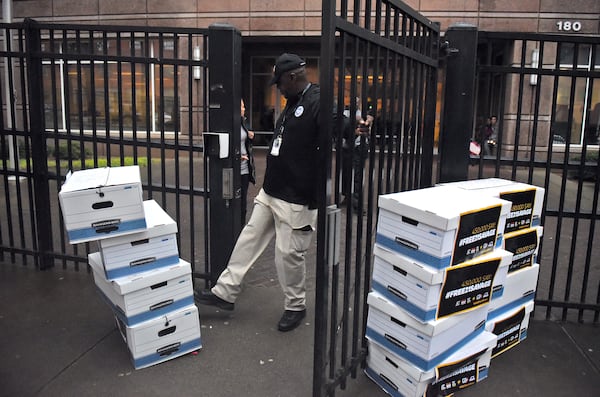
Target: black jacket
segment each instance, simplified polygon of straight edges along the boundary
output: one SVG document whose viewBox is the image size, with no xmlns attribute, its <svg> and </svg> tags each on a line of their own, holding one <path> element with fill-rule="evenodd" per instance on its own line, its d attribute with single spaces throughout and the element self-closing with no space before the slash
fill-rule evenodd
<svg viewBox="0 0 600 397">
<path fill-rule="evenodd" d="M 271 143 L 266 165 L 265 177 L 263 187 L 267 194 L 291 203 L 307 205 L 311 208 L 316 208 L 317 196 L 318 147 L 320 130 L 319 125 L 320 86 L 312 84 L 304 94 L 297 97 L 288 99 L 286 106 L 276 123 L 274 135 Z M 279 135 L 281 135 L 281 144 L 278 157 L 272 154 L 272 148 Z"/>
</svg>

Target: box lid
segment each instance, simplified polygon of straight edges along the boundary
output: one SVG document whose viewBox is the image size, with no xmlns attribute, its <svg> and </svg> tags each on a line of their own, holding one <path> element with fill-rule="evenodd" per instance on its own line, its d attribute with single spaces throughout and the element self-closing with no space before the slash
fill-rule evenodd
<svg viewBox="0 0 600 397">
<path fill-rule="evenodd" d="M 517 313 L 524 308 L 525 310 L 525 315 L 529 314 L 533 311 L 534 307 L 534 302 L 533 298 L 522 305 L 517 306 L 506 311 L 494 313 L 490 313 L 487 320 L 486 324 L 486 328 L 491 332 L 493 327 L 490 328 L 490 323 L 493 324 L 504 320 L 513 316 Z"/>
<path fill-rule="evenodd" d="M 467 318 L 472 318 L 477 317 L 477 324 L 474 329 L 476 329 L 485 324 L 485 320 L 488 312 L 486 308 L 479 308 L 470 312 L 462 313 L 436 320 L 432 320 L 424 323 L 414 318 L 406 311 L 399 306 L 390 301 L 377 292 L 373 291 L 368 294 L 367 303 L 374 308 L 393 317 L 397 320 L 412 328 L 416 329 L 423 333 L 432 337 L 441 333 L 455 326 Z"/>
<path fill-rule="evenodd" d="M 485 331 L 479 334 L 436 367 L 428 371 L 424 371 L 408 362 L 402 360 L 398 360 L 399 367 L 414 379 L 420 382 L 428 382 L 434 380 L 436 376 L 436 368 L 454 363 L 459 362 L 470 356 L 474 355 L 484 350 L 491 349 L 496 345 L 497 336 L 491 332 Z"/>
<path fill-rule="evenodd" d="M 99 241 L 101 248 L 106 249 L 106 248 L 129 243 L 149 238 L 170 234 L 177 233 L 178 229 L 177 224 L 163 208 L 154 200 L 147 200 L 143 202 L 145 220 L 146 218 L 146 229 L 142 231 L 130 234 L 106 238 Z"/>
<path fill-rule="evenodd" d="M 449 186 L 456 187 L 461 189 L 477 191 L 478 190 L 485 190 L 489 192 L 495 192 L 499 194 L 510 191 L 517 191 L 522 190 L 535 189 L 543 195 L 545 189 L 538 186 L 520 182 L 499 178 L 485 178 L 480 179 L 438 184 L 441 186 Z"/>
<path fill-rule="evenodd" d="M 421 280 L 430 285 L 441 284 L 443 281 L 445 272 L 415 261 L 410 258 L 392 251 L 377 243 L 375 243 L 373 253 L 392 265 L 397 267 L 420 280 Z"/>
<path fill-rule="evenodd" d="M 474 193 L 470 191 L 444 186 L 437 186 L 428 188 L 388 194 L 379 196 L 378 203 L 379 207 L 394 213 L 400 214 L 417 222 L 421 222 L 443 230 L 452 230 L 457 228 L 462 215 L 500 206 L 501 208 L 500 214 L 505 215 L 509 213 L 511 206 L 511 202 L 487 195 Z"/>
<path fill-rule="evenodd" d="M 177 264 L 137 273 L 113 279 L 109 281 L 104 277 L 104 270 L 100 253 L 96 252 L 88 255 L 88 260 L 91 267 L 95 274 L 95 277 L 99 276 L 103 277 L 106 282 L 110 282 L 116 292 L 122 295 L 160 283 L 168 280 L 177 278 L 187 274 L 191 274 L 191 267 L 190 263 L 180 258 Z"/>
<path fill-rule="evenodd" d="M 134 166 L 110 167 L 104 167 L 80 170 L 73 172 L 69 172 L 65 181 L 61 187 L 61 193 L 66 193 L 70 192 L 109 186 L 113 186 L 134 183 L 141 183 L 139 166 L 135 165 Z"/>
<path fill-rule="evenodd" d="M 481 179 L 440 184 L 439 186 L 444 186 L 451 187 L 501 198 L 512 202 L 511 210 L 507 217 L 507 223 L 505 232 L 510 232 L 538 224 L 543 205 L 545 189 L 535 185 L 498 178 Z"/>
</svg>

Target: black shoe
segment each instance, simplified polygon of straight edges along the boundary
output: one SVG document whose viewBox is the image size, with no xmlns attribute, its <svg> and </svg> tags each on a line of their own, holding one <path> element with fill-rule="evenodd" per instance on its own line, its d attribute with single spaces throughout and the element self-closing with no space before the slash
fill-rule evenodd
<svg viewBox="0 0 600 397">
<path fill-rule="evenodd" d="M 194 298 L 195 302 L 204 305 L 215 306 L 223 310 L 230 311 L 234 311 L 234 304 L 226 301 L 220 298 L 214 294 L 210 291 L 198 291 L 194 290 Z"/>
<path fill-rule="evenodd" d="M 306 310 L 297 311 L 285 310 L 278 324 L 278 330 L 282 332 L 286 332 L 294 329 L 299 326 L 302 320 L 306 314 Z"/>
</svg>

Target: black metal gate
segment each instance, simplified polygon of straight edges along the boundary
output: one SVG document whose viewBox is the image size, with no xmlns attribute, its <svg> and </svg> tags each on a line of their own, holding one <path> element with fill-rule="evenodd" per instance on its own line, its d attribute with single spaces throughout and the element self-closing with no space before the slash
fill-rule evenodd
<svg viewBox="0 0 600 397">
<path fill-rule="evenodd" d="M 320 72 L 322 121 L 332 132 L 321 144 L 327 165 L 320 176 L 322 193 L 318 227 L 315 344 L 315 361 L 313 381 L 313 396 L 334 395 L 336 387 L 344 389 L 348 376 L 355 377 L 366 356 L 365 336 L 367 309 L 366 298 L 370 288 L 371 256 L 375 232 L 378 194 L 431 186 L 433 180 L 434 144 L 438 63 L 439 26 L 426 19 L 399 1 L 324 1 Z M 361 124 L 369 124 L 362 130 L 369 135 L 356 136 L 356 128 Z"/>
<path fill-rule="evenodd" d="M 214 25 L 207 29 L 162 28 L 41 24 L 28 19 L 22 24 L 1 24 L 5 47 L 0 53 L 3 72 L 1 78 L 0 151 L 2 183 L 1 188 L 0 261 L 33 265 L 43 270 L 58 264 L 78 270 L 87 260 L 87 254 L 98 248 L 89 243 L 71 246 L 66 239 L 58 202 L 58 193 L 68 170 L 136 164 L 140 166 L 145 199 L 154 199 L 173 216 L 179 227 L 178 242 L 181 257 L 195 264 L 203 264 L 195 275 L 206 277 L 210 269 L 216 275 L 225 263 L 240 227 L 239 220 L 231 211 L 240 208 L 240 197 L 224 191 L 221 181 L 223 168 L 232 170 L 229 191 L 239 184 L 239 162 L 233 161 L 235 146 L 239 147 L 239 134 L 231 134 L 229 156 L 223 159 L 204 150 L 202 134 L 209 131 L 226 132 L 239 130 L 239 101 L 241 81 L 241 33 L 227 25 Z M 223 238 L 210 241 L 209 230 L 217 229 Z M 211 217 L 209 209 L 223 212 L 218 217 Z M 210 252 L 213 269 L 208 268 Z M 209 169 L 216 177 L 208 179 Z"/>
<path fill-rule="evenodd" d="M 543 34 L 480 32 L 473 26 L 456 36 L 449 30 L 447 36 L 450 46 L 467 55 L 476 72 L 473 94 L 464 101 L 474 105 L 471 112 L 474 116 L 466 121 L 466 127 L 444 120 L 444 131 L 459 143 L 458 149 L 442 146 L 440 150 L 458 163 L 466 157 L 470 138 L 480 141 L 484 148 L 483 155 L 471 157 L 471 164 L 458 171 L 464 179 L 499 177 L 536 185 L 545 188 L 544 210 L 542 214 L 543 237 L 538 260 L 541 265 L 535 305 L 545 307 L 545 317 L 598 323 L 600 315 L 600 269 L 596 258 L 600 255 L 598 237 L 600 176 L 599 147 L 600 115 L 600 47 L 598 37 Z M 496 135 L 491 139 L 482 139 L 480 131 L 486 120 L 493 116 L 497 118 Z M 452 74 L 448 68 L 446 80 L 468 80 L 472 77 L 460 72 Z M 472 39 L 456 40 L 466 34 Z"/>
</svg>

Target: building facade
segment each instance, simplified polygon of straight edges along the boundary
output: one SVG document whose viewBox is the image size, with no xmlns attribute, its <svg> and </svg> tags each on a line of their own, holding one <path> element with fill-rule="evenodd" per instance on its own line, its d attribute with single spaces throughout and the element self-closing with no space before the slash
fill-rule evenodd
<svg viewBox="0 0 600 397">
<path fill-rule="evenodd" d="M 3 0 L 4 21 L 10 20 L 17 22 L 29 17 L 41 22 L 76 24 L 132 25 L 141 26 L 167 26 L 205 28 L 215 23 L 227 23 L 239 29 L 242 35 L 242 95 L 247 102 L 249 125 L 258 133 L 271 131 L 273 124 L 284 104 L 276 89 L 268 84 L 275 58 L 282 52 L 296 52 L 306 58 L 311 79 L 318 81 L 322 0 L 316 0 L 182 0 L 130 0 L 126 1 L 116 0 L 12 0 L 12 9 L 7 9 L 7 0 Z M 443 32 L 455 23 L 468 23 L 484 31 L 551 33 L 598 36 L 600 32 L 600 2 L 596 0 L 429 0 L 406 0 L 407 4 L 435 22 L 439 22 Z M 592 103 L 591 111 L 597 107 L 600 116 L 600 82 L 590 91 L 590 82 L 578 81 L 577 97 L 581 104 Z M 170 106 L 178 101 L 170 96 L 175 79 L 167 74 L 163 78 L 164 113 L 166 118 L 172 117 Z M 579 129 L 571 138 L 574 144 L 582 143 L 588 126 L 583 125 L 586 110 L 582 108 L 573 116 L 581 122 L 572 128 Z M 578 49 L 580 62 L 576 67 L 596 67 L 600 60 L 593 61 L 591 47 Z M 564 90 L 559 87 L 558 105 L 571 87 L 565 80 Z M 483 111 L 493 113 L 495 104 L 491 103 Z M 352 10 L 353 1 L 348 1 L 348 8 Z M 165 119 L 165 126 L 169 126 L 169 120 Z M 565 60 L 571 55 L 565 52 Z"/>
</svg>

